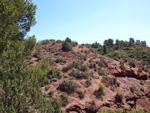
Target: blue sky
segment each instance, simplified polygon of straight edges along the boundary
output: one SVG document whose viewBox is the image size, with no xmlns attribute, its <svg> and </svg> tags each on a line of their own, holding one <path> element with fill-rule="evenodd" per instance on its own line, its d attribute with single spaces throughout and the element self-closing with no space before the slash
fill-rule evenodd
<svg viewBox="0 0 150 113">
<path fill-rule="evenodd" d="M 117 39 L 122 40 L 126 40 L 128 41 L 130 37 L 132 37 L 136 40 L 138 39 L 147 41 L 147 44 L 150 45 L 150 0 L 33 0 L 33 3 L 37 5 L 37 9 L 36 18 L 37 23 L 31 30 L 28 34 L 29 36 L 31 35 L 35 35 L 38 41 L 48 39 L 58 39 L 63 40 L 67 37 L 69 37 L 73 40 L 78 42 L 79 43 L 92 43 L 96 41 L 97 41 L 102 44 L 105 39 L 107 39 L 111 38 L 115 40 Z"/>
</svg>

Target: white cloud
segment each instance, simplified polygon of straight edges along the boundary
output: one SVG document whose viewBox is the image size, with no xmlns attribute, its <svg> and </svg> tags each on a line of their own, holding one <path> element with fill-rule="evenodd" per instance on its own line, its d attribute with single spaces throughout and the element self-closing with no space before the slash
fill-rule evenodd
<svg viewBox="0 0 150 113">
<path fill-rule="evenodd" d="M 150 32 L 145 32 L 145 34 L 150 34 Z"/>
</svg>

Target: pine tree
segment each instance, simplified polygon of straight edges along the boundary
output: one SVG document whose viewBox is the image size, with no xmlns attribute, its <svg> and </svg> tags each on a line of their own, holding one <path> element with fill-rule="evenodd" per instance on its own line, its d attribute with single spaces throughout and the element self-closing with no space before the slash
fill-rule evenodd
<svg viewBox="0 0 150 113">
<path fill-rule="evenodd" d="M 0 9 L 0 44 L 1 48 L 0 49 L 0 53 L 6 47 L 9 40 L 14 40 L 14 41 L 19 39 L 19 40 L 23 39 L 25 35 L 26 35 L 28 31 L 30 31 L 31 26 L 32 26 L 36 23 L 34 15 L 35 17 L 36 6 L 30 1 L 32 0 L 8 0 L 1 0 L 0 3 L 1 4 Z"/>
<path fill-rule="evenodd" d="M 103 54 L 106 54 L 107 53 L 106 46 L 105 44 L 103 47 Z"/>
<path fill-rule="evenodd" d="M 66 52 L 71 51 L 72 50 L 71 39 L 68 38 L 68 36 L 65 40 L 65 41 L 62 45 L 62 50 Z"/>
<path fill-rule="evenodd" d="M 0 3 L 0 112 L 9 113 L 22 113 L 33 112 L 50 113 L 54 113 L 55 111 L 55 106 L 54 106 L 43 97 L 40 87 L 41 87 L 41 83 L 39 83 L 39 81 L 40 77 L 35 75 L 35 73 L 38 73 L 37 70 L 33 70 L 29 67 L 27 62 L 26 61 L 26 56 L 30 55 L 36 44 L 36 40 L 34 36 L 26 39 L 24 39 L 25 36 L 32 26 L 36 23 L 35 20 L 35 15 L 36 7 L 32 2 L 31 0 L 1 0 Z M 45 76 L 41 78 L 45 80 Z M 60 105 L 56 107 L 60 108 Z"/>
<path fill-rule="evenodd" d="M 120 48 L 120 44 L 118 38 L 116 41 L 116 49 L 118 50 Z"/>
</svg>

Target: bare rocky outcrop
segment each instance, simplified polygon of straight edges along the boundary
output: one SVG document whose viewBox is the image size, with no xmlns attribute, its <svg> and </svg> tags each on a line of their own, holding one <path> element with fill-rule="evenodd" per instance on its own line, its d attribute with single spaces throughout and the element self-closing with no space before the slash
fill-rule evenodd
<svg viewBox="0 0 150 113">
<path fill-rule="evenodd" d="M 124 65 L 125 69 L 123 71 L 120 67 L 120 63 L 116 61 L 111 61 L 110 63 L 110 59 L 108 59 L 104 62 L 109 62 L 109 66 L 108 64 L 104 69 L 107 73 L 108 74 L 118 77 L 124 77 L 135 78 L 139 80 L 147 80 L 149 78 L 149 74 L 148 73 L 143 71 L 139 73 L 138 72 L 138 68 L 134 67 L 136 68 L 131 68 L 131 67 L 125 64 Z"/>
</svg>

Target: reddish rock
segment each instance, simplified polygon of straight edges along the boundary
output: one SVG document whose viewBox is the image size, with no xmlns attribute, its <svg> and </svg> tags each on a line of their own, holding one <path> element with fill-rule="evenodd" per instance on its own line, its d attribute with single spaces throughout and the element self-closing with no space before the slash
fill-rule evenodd
<svg viewBox="0 0 150 113">
<path fill-rule="evenodd" d="M 80 86 L 78 90 L 84 93 L 84 98 L 82 99 L 79 98 L 79 95 L 76 91 L 72 94 L 68 95 L 68 99 L 69 103 L 66 107 L 62 107 L 63 111 L 67 111 L 69 113 L 96 113 L 97 111 L 106 110 L 115 110 L 119 108 L 121 108 L 127 110 L 131 110 L 136 106 L 136 110 L 143 109 L 150 110 L 150 102 L 148 98 L 150 97 L 150 85 L 150 81 L 148 72 L 144 70 L 140 73 L 138 73 L 138 67 L 132 68 L 124 63 L 124 69 L 123 71 L 120 67 L 120 62 L 105 57 L 98 54 L 85 46 L 84 45 L 82 49 L 79 45 L 73 47 L 73 51 L 67 52 L 62 52 L 61 49 L 62 41 L 61 43 L 53 42 L 49 42 L 43 46 L 44 54 L 45 58 L 47 56 L 53 58 L 54 61 L 58 56 L 63 57 L 63 58 L 66 62 L 64 64 L 52 62 L 51 64 L 61 70 L 69 64 L 74 61 L 76 61 L 84 58 L 81 56 L 85 56 L 87 58 L 82 63 L 87 66 L 88 70 L 87 72 L 93 72 L 93 76 L 92 74 L 88 79 L 76 79 L 72 77 L 70 77 L 69 73 L 76 70 L 76 69 L 73 68 L 66 72 L 62 72 L 63 77 L 56 82 L 53 82 L 44 87 L 40 88 L 45 92 L 45 88 L 46 86 L 48 90 L 46 92 L 47 93 L 53 89 L 54 93 L 53 97 L 59 98 L 59 97 L 62 93 L 57 88 L 62 81 L 65 80 L 70 80 L 76 83 Z M 117 83 L 115 86 L 113 82 L 109 86 L 104 88 L 105 95 L 103 96 L 103 100 L 99 99 L 94 95 L 94 91 L 99 89 L 99 83 L 102 82 L 103 77 L 98 74 L 99 68 L 100 66 L 102 70 L 108 77 L 110 79 L 113 81 L 113 78 L 116 77 Z M 115 97 L 117 90 L 121 91 L 123 95 L 123 99 L 121 103 L 115 101 Z M 95 70 L 88 67 L 91 60 L 96 66 Z M 38 64 L 39 62 L 37 59 L 33 57 L 32 60 L 35 60 L 34 64 Z M 96 104 L 92 106 L 91 110 L 88 109 L 89 105 L 90 107 L 92 101 Z M 135 91 L 131 91 L 131 87 L 135 87 Z M 88 83 L 91 85 L 86 85 L 86 83 Z M 51 98 L 47 96 L 48 100 Z M 143 89 L 145 90 L 140 90 Z"/>
<path fill-rule="evenodd" d="M 147 99 L 138 99 L 136 103 L 136 110 L 145 109 L 149 111 L 150 111 L 150 101 Z"/>
</svg>

